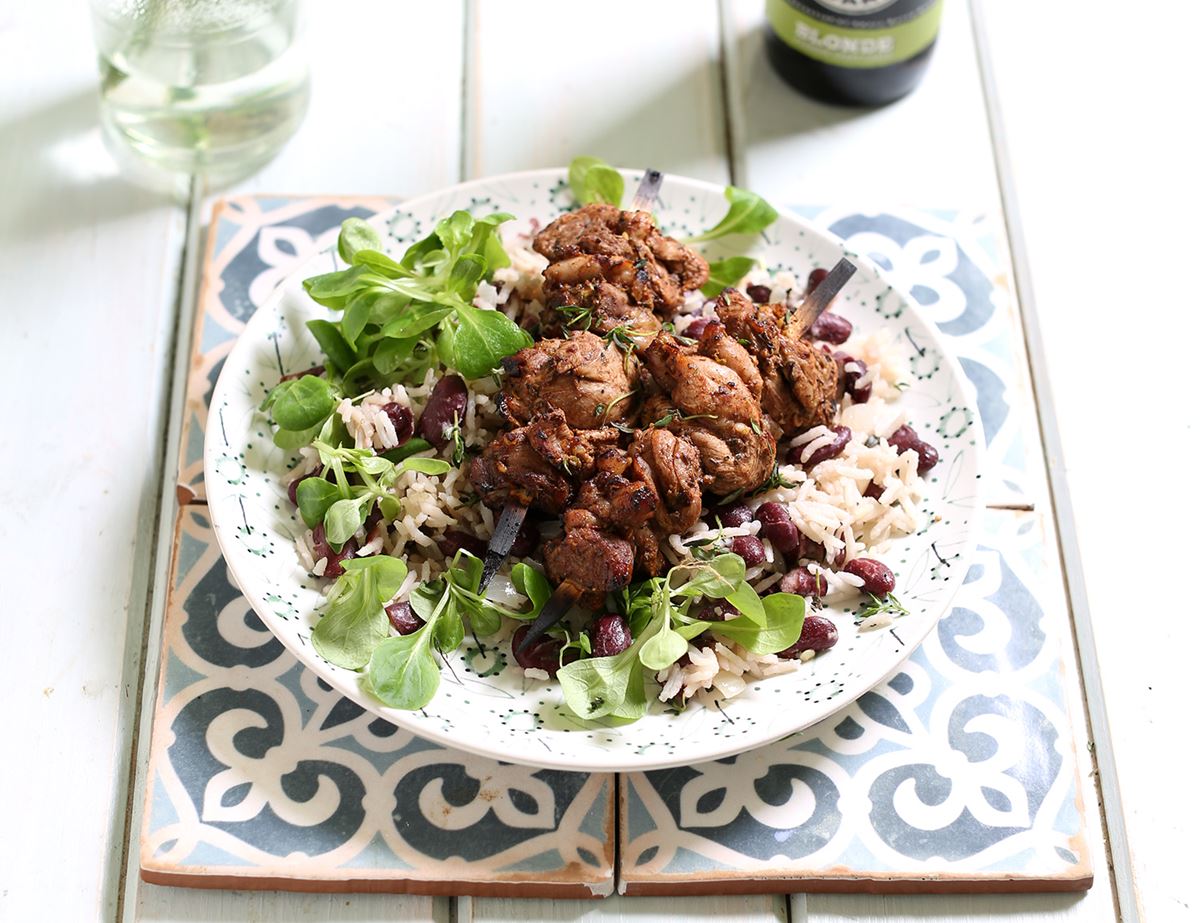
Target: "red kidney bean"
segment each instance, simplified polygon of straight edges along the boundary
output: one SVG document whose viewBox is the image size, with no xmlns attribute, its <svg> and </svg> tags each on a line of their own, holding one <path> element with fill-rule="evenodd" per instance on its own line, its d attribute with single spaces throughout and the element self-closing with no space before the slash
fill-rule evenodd
<svg viewBox="0 0 1200 923">
<path fill-rule="evenodd" d="M 770 501 L 760 505 L 754 514 L 754 518 L 764 525 L 773 522 L 791 522 L 791 518 L 786 508 L 781 503 Z"/>
<path fill-rule="evenodd" d="M 459 375 L 447 375 L 440 379 L 435 386 L 417 424 L 417 430 L 422 438 L 439 449 L 444 448 L 450 440 L 450 434 L 455 421 L 464 419 L 468 396 L 464 380 Z"/>
<path fill-rule="evenodd" d="M 324 577 L 335 577 L 346 573 L 340 562 L 353 557 L 358 548 L 356 540 L 352 537 L 345 542 L 340 551 L 333 549 L 332 545 L 327 541 L 323 523 L 318 523 L 313 530 L 313 542 L 314 556 L 316 560 L 325 559 L 327 563 L 323 573 Z"/>
<path fill-rule="evenodd" d="M 556 637 L 545 635 L 535 642 L 522 653 L 518 653 L 518 649 L 529 631 L 530 625 L 521 625 L 514 634 L 511 643 L 513 655 L 518 665 L 524 669 L 541 669 L 553 677 L 559 668 L 559 658 L 564 642 Z M 563 658 L 564 662 L 570 662 L 578 658 L 578 650 L 572 649 Z"/>
<path fill-rule="evenodd" d="M 824 341 L 837 345 L 845 343 L 853 332 L 853 325 L 849 320 L 839 315 L 826 311 L 816 318 L 809 331 L 813 339 Z"/>
<path fill-rule="evenodd" d="M 734 528 L 755 520 L 755 513 L 746 504 L 732 504 L 717 507 L 714 511 L 717 520 L 723 527 Z"/>
<path fill-rule="evenodd" d="M 684 331 L 684 336 L 694 339 L 699 339 L 710 325 L 717 322 L 716 318 L 706 317 L 701 317 L 693 320 L 688 324 Z"/>
<path fill-rule="evenodd" d="M 842 361 L 844 387 L 846 392 L 850 394 L 852 399 L 856 403 L 864 403 L 870 398 L 873 388 L 873 383 L 860 381 L 866 376 L 867 370 L 865 363 L 857 359 L 848 357 Z"/>
<path fill-rule="evenodd" d="M 763 563 L 766 559 L 766 553 L 762 542 L 754 536 L 737 536 L 730 542 L 730 551 L 743 559 L 747 567 L 752 567 Z"/>
<path fill-rule="evenodd" d="M 447 558 L 452 558 L 460 548 L 466 551 L 478 558 L 483 559 L 487 551 L 487 543 L 483 540 L 460 530 L 452 530 L 445 533 L 443 537 L 436 540 L 438 547 Z"/>
<path fill-rule="evenodd" d="M 819 574 L 815 575 L 802 567 L 793 570 L 784 575 L 779 584 L 780 591 L 810 598 L 824 596 L 828 591 L 828 583 L 824 576 Z"/>
<path fill-rule="evenodd" d="M 864 496 L 877 500 L 881 499 L 883 492 L 883 487 L 874 481 L 871 481 L 862 492 Z"/>
<path fill-rule="evenodd" d="M 798 528 L 790 521 L 785 522 L 771 522 L 762 526 L 762 533 L 771 543 L 775 550 L 786 558 L 793 559 L 797 556 L 800 548 L 800 534 Z"/>
<path fill-rule="evenodd" d="M 297 488 L 301 482 L 311 477 L 319 477 L 319 473 L 312 472 L 300 476 L 290 482 L 288 486 L 287 493 L 289 500 L 294 506 L 298 506 L 297 493 Z"/>
<path fill-rule="evenodd" d="M 627 649 L 632 644 L 632 636 L 630 628 L 622 616 L 610 613 L 598 617 L 588 629 L 591 643 L 592 656 L 601 657 L 613 656 Z"/>
<path fill-rule="evenodd" d="M 728 600 L 706 598 L 688 611 L 691 616 L 699 620 L 716 622 L 728 620 L 738 617 L 740 613 Z M 690 643 L 703 647 L 694 640 Z M 710 639 L 708 647 L 712 644 Z"/>
<path fill-rule="evenodd" d="M 909 424 L 904 424 L 896 429 L 891 435 L 887 437 L 887 442 L 891 445 L 895 447 L 901 452 L 911 449 L 916 451 L 921 441 L 914 429 Z"/>
<path fill-rule="evenodd" d="M 816 268 L 811 271 L 807 279 L 806 294 L 811 294 L 828 275 L 828 270 L 821 268 Z"/>
<path fill-rule="evenodd" d="M 420 628 L 425 623 L 413 610 L 409 602 L 400 600 L 385 607 L 385 611 L 393 628 L 401 635 L 411 634 Z"/>
<path fill-rule="evenodd" d="M 887 439 L 888 443 L 897 448 L 902 453 L 910 449 L 918 453 L 918 472 L 923 475 L 936 465 L 939 459 L 939 453 L 932 445 L 922 440 L 911 426 L 905 424 L 892 433 Z"/>
<path fill-rule="evenodd" d="M 396 402 L 391 402 L 384 405 L 382 409 L 392 423 L 397 439 L 397 445 L 402 445 L 408 441 L 414 433 L 414 424 L 411 409 Z"/>
<path fill-rule="evenodd" d="M 523 522 L 512 545 L 510 552 L 511 556 L 518 558 L 528 557 L 539 545 L 541 538 L 541 534 L 536 521 L 527 516 Z"/>
<path fill-rule="evenodd" d="M 777 655 L 783 659 L 796 659 L 806 650 L 811 650 L 817 653 L 827 650 L 835 646 L 838 640 L 838 633 L 836 625 L 830 620 L 821 616 L 809 614 L 805 617 L 800 637 L 794 645 Z"/>
<path fill-rule="evenodd" d="M 770 286 L 759 284 L 755 284 L 747 286 L 747 294 L 752 301 L 759 304 L 770 302 L 771 290 Z"/>
<path fill-rule="evenodd" d="M 830 558 L 826 555 L 827 561 L 835 568 L 840 569 L 845 562 L 847 553 L 845 547 L 840 549 Z"/>
<path fill-rule="evenodd" d="M 792 464 L 800 464 L 811 467 L 821 462 L 834 458 L 842 453 L 851 439 L 851 430 L 847 427 L 835 425 L 830 428 L 834 435 L 834 439 L 828 444 L 816 449 L 806 461 L 801 461 L 804 450 L 808 448 L 808 444 L 791 447 L 787 455 L 787 461 Z"/>
<path fill-rule="evenodd" d="M 895 576 L 888 566 L 877 560 L 866 558 L 859 558 L 847 562 L 844 567 L 845 572 L 857 576 L 863 580 L 863 591 L 882 598 L 895 589 Z"/>
</svg>

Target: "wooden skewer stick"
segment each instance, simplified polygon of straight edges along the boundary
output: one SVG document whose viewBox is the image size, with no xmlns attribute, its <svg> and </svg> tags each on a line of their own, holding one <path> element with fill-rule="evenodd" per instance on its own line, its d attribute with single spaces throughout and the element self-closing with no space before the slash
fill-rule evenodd
<svg viewBox="0 0 1200 923">
<path fill-rule="evenodd" d="M 828 274 L 797 308 L 788 325 L 790 329 L 799 328 L 800 333 L 806 332 L 847 283 L 857 270 L 851 261 L 843 257 L 839 261 Z"/>
<path fill-rule="evenodd" d="M 582 590 L 568 579 L 558 586 L 537 617 L 522 640 L 515 653 L 522 654 L 539 639 L 544 635 L 547 630 L 561 620 L 582 595 Z"/>
<path fill-rule="evenodd" d="M 488 545 L 478 593 L 484 594 L 493 577 L 510 552 L 527 514 L 528 505 L 510 497 L 505 505 L 497 522 Z"/>
</svg>

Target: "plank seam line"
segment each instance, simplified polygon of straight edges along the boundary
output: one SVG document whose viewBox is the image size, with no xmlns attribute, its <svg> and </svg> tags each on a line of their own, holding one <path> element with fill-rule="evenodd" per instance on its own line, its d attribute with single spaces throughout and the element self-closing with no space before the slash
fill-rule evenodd
<svg viewBox="0 0 1200 923">
<path fill-rule="evenodd" d="M 737 186 L 742 173 L 740 159 L 740 140 L 742 135 L 734 89 L 736 84 L 738 60 L 735 47 L 737 39 L 736 31 L 732 26 L 734 20 L 727 0 L 715 0 L 718 30 L 718 72 L 721 102 L 723 136 L 727 160 L 727 172 L 729 184 Z"/>
<path fill-rule="evenodd" d="M 188 293 L 189 280 L 195 281 L 189 265 L 194 245 L 201 197 L 199 176 L 190 179 L 182 253 L 177 274 L 170 339 L 165 364 L 166 386 L 164 401 L 164 418 L 155 466 L 159 489 L 151 531 L 152 541 L 147 573 L 151 582 L 143 611 L 140 647 L 137 662 L 140 666 L 133 706 L 128 758 L 129 762 L 125 796 L 125 812 L 120 855 L 116 867 L 119 876 L 114 919 L 120 921 L 125 916 L 128 894 L 133 817 L 142 813 L 135 802 L 142 770 L 138 758 L 143 740 L 143 709 L 147 693 L 152 692 L 157 680 L 157 670 L 146 670 L 150 647 L 150 634 L 160 599 L 165 603 L 167 590 L 155 582 L 164 566 L 163 523 L 169 519 L 171 538 L 174 532 L 175 518 L 173 514 L 177 471 L 168 472 L 168 466 L 178 458 L 182 414 L 175 414 L 175 405 L 186 391 L 186 375 L 180 376 L 180 355 L 191 346 L 191 312 L 187 311 L 188 298 L 195 298 L 195 292 Z M 166 553 L 168 568 L 172 541 L 168 538 Z"/>
<path fill-rule="evenodd" d="M 1069 490 L 1035 302 L 1029 265 L 1016 199 L 1013 168 L 1007 147 L 990 50 L 987 42 L 982 0 L 970 0 L 972 28 L 991 138 L 1019 313 L 1021 317 L 1034 404 L 1043 447 L 1043 464 L 1047 473 L 1051 510 L 1058 536 L 1058 551 L 1072 631 L 1099 803 L 1099 812 L 1116 913 L 1121 923 L 1137 923 L 1140 919 L 1134 889 L 1127 836 L 1098 661 L 1078 546 Z M 1104 746 L 1094 746 L 1098 738 Z"/>
</svg>

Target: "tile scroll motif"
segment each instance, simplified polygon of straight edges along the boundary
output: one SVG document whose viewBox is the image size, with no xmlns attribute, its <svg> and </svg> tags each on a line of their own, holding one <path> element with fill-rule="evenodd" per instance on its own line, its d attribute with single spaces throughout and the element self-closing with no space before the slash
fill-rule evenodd
<svg viewBox="0 0 1200 923">
<path fill-rule="evenodd" d="M 620 889 L 631 893 L 860 887 L 894 890 L 1079 888 L 1091 879 L 1077 802 L 1079 772 L 1064 700 L 1063 646 L 1066 623 L 1046 511 L 1038 439 L 1026 382 L 1019 326 L 990 223 L 970 215 L 917 213 L 871 214 L 802 208 L 802 214 L 847 238 L 849 250 L 874 256 L 950 337 L 976 393 L 988 441 L 990 505 L 979 552 L 957 604 L 909 663 L 878 689 L 806 733 L 727 761 L 621 778 Z M 221 363 L 248 317 L 298 260 L 331 242 L 343 217 L 373 213 L 394 203 L 381 199 L 243 197 L 221 203 L 213 217 L 195 334 L 178 481 L 181 508 L 155 718 L 142 843 L 143 875 L 163 883 L 240 887 L 540 895 L 603 895 L 614 890 L 616 784 L 612 776 L 546 771 L 496 763 L 441 748 L 371 717 L 299 666 L 264 627 L 230 582 L 204 513 L 201 457 L 205 412 Z"/>
</svg>

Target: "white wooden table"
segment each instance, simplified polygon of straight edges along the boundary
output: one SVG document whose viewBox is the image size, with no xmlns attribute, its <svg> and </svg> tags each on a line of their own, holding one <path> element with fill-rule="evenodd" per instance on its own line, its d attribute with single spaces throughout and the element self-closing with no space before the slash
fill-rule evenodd
<svg viewBox="0 0 1200 923">
<path fill-rule="evenodd" d="M 314 101 L 302 130 L 273 163 L 229 192 L 408 194 L 488 173 L 563 163 L 578 152 L 748 186 L 779 202 L 1006 208 L 1060 530 L 1100 786 L 1084 791 L 1097 883 L 1087 895 L 984 897 L 757 896 L 728 898 L 610 899 L 600 903 L 187 891 L 140 884 L 130 862 L 130 771 L 142 745 L 145 642 L 162 607 L 166 550 L 157 525 L 169 501 L 163 478 L 174 463 L 184 351 L 176 348 L 191 316 L 199 236 L 215 193 L 195 180 L 161 192 L 130 186 L 102 145 L 96 123 L 94 54 L 83 5 L 50 0 L 0 5 L 0 369 L 5 445 L 0 482 L 0 542 L 9 563 L 0 582 L 0 649 L 9 743 L 0 766 L 0 920 L 341 920 L 890 919 L 1079 921 L 1195 919 L 1200 896 L 1187 839 L 1200 823 L 1186 741 L 1193 722 L 1191 663 L 1200 632 L 1190 578 L 1198 543 L 1176 539 L 1199 511 L 1190 461 L 1199 449 L 1185 343 L 1200 332 L 1200 299 L 1188 275 L 1200 206 L 1195 164 L 1188 36 L 1200 29 L 1200 10 L 1185 0 L 1155 4 L 1151 33 L 1134 33 L 1116 11 L 1023 0 L 948 1 L 941 41 L 927 80 L 910 99 L 875 113 L 836 111 L 804 101 L 774 77 L 760 50 L 762 0 L 608 0 L 604 3 L 353 0 L 312 6 Z M 1150 446 L 1179 445 L 1165 471 L 1136 472 Z M 358 124 L 353 140 L 326 126 Z"/>
</svg>

